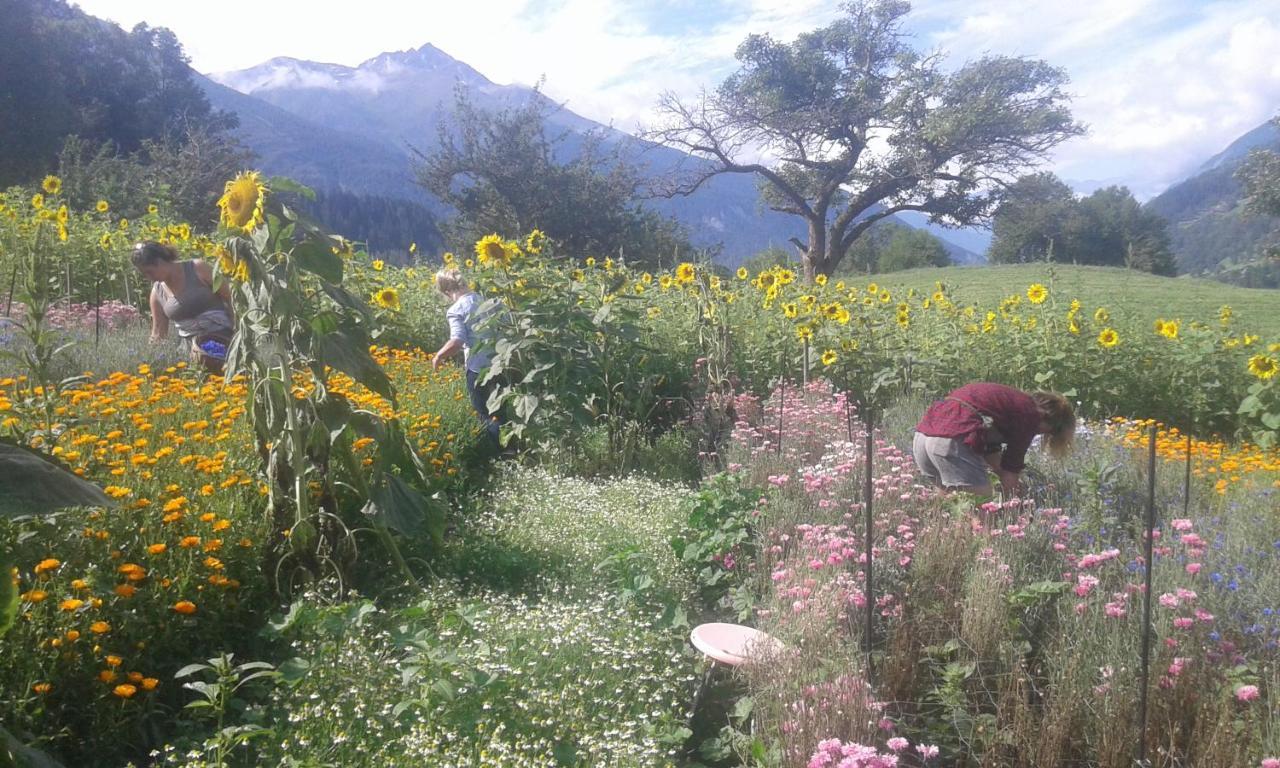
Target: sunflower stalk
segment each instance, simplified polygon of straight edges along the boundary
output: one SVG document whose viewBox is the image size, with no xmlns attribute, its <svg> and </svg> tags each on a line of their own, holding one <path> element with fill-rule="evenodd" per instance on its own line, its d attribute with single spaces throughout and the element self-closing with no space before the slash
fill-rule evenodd
<svg viewBox="0 0 1280 768">
<path fill-rule="evenodd" d="M 219 205 L 228 236 L 216 260 L 216 281 L 230 286 L 238 320 L 237 334 L 228 348 L 227 376 L 248 378 L 249 408 L 257 436 L 262 470 L 267 482 L 274 543 L 265 570 L 286 580 L 275 580 L 280 591 L 330 577 L 340 585 L 350 584 L 355 561 L 353 534 L 369 518 L 387 554 L 409 583 L 417 583 L 392 532 L 412 536 L 424 527 L 436 533 L 443 528 L 442 512 L 418 491 L 429 486 L 420 458 L 395 422 L 367 412 L 355 421 L 350 403 L 328 385 L 331 376 L 345 375 L 385 399 L 394 413 L 395 391 L 371 352 L 371 332 L 379 321 L 364 303 L 343 287 L 343 254 L 351 252 L 346 240 L 327 234 L 272 194 L 256 173 L 247 173 L 228 183 Z M 380 448 L 370 471 L 352 455 L 352 434 L 373 439 Z M 272 180 L 271 188 L 306 195 L 308 191 L 286 180 Z M 383 307 L 394 302 L 394 295 L 375 298 Z"/>
</svg>

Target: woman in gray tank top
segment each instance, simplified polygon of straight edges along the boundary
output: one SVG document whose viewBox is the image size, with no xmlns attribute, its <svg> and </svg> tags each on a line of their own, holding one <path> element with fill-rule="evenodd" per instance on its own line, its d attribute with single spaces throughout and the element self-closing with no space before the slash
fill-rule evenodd
<svg viewBox="0 0 1280 768">
<path fill-rule="evenodd" d="M 211 266 L 202 260 L 177 261 L 178 253 L 173 247 L 159 242 L 147 241 L 136 245 L 131 258 L 135 267 L 154 284 L 149 298 L 152 317 L 151 341 L 155 342 L 167 337 L 170 321 L 176 326 L 179 337 L 190 352 L 192 360 L 212 372 L 221 372 L 227 347 L 234 332 L 234 327 L 229 290 L 224 284 L 216 293 L 212 288 L 213 278 Z"/>
</svg>

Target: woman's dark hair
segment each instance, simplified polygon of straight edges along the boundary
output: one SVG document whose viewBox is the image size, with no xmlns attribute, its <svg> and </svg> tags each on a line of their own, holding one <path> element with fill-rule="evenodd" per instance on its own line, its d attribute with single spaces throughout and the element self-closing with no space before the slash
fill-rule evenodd
<svg viewBox="0 0 1280 768">
<path fill-rule="evenodd" d="M 131 261 L 134 266 L 139 268 L 153 265 L 159 262 L 175 262 L 179 256 L 178 251 L 170 245 L 154 241 L 144 241 L 136 244 L 133 249 L 131 256 Z"/>
</svg>

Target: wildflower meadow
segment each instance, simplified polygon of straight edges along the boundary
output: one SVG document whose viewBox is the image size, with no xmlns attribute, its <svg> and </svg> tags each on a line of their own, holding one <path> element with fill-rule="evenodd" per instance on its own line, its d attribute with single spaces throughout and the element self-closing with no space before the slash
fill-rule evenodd
<svg viewBox="0 0 1280 768">
<path fill-rule="evenodd" d="M 305 218 L 289 202 L 306 188 L 248 171 L 228 181 L 214 230 L 172 220 L 156 206 L 140 221 L 116 219 L 110 201 L 70 211 L 56 177 L 0 194 L 0 275 L 8 291 L 0 320 L 0 438 L 60 481 L 30 493 L 20 472 L 0 469 L 0 546 L 0 764 L 82 766 L 950 766 L 1280 766 L 1280 339 L 1265 337 L 1228 305 L 1195 317 L 1178 308 L 1107 305 L 1075 292 L 1069 268 L 984 303 L 964 301 L 962 285 L 894 290 L 867 278 L 803 277 L 785 266 L 733 272 L 693 260 L 646 272 L 609 256 L 571 259 L 541 232 L 484 238 L 466 252 L 395 266 Z M 1033 450 L 1021 498 L 946 496 L 924 482 L 908 450 L 914 426 L 931 400 L 975 379 L 1065 393 L 1081 417 L 1073 452 L 1061 462 Z M 202 372 L 173 341 L 149 342 L 147 285 L 127 260 L 134 241 L 155 239 L 208 262 L 231 295 L 237 323 L 223 376 Z M 479 294 L 492 363 L 481 375 L 504 436 L 495 449 L 472 409 L 459 365 L 432 365 L 447 329 L 434 271 L 456 267 Z M 746 623 L 780 641 L 770 653 L 736 668 L 714 665 L 688 642 L 703 622 Z M 102 494 L 97 503 L 59 501 L 82 480 Z"/>
</svg>

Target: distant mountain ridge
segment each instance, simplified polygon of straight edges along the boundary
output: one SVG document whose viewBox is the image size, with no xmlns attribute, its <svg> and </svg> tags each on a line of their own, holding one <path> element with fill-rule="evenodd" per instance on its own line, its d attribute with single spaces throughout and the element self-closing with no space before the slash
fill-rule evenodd
<svg viewBox="0 0 1280 768">
<path fill-rule="evenodd" d="M 292 176 L 317 187 L 395 196 L 420 202 L 439 215 L 444 207 L 412 182 L 411 147 L 427 152 L 434 146 L 439 124 L 448 120 L 456 86 L 464 86 L 478 107 L 495 110 L 522 104 L 536 92 L 521 85 L 496 85 L 472 67 L 429 44 L 416 49 L 380 54 L 354 67 L 278 57 L 244 70 L 211 74 L 205 81 L 208 98 L 217 107 L 242 114 L 241 139 L 262 158 L 264 171 Z M 698 245 L 724 244 L 720 262 L 731 266 L 771 245 L 786 247 L 787 239 L 805 234 L 799 219 L 763 209 L 754 177 L 728 175 L 715 178 L 691 197 L 650 201 L 651 207 L 686 224 Z M 551 117 L 551 127 L 579 134 L 594 130 L 604 131 L 607 139 L 634 146 L 645 170 L 657 176 L 692 160 L 678 150 L 648 145 L 629 135 L 561 108 Z M 980 263 L 983 257 L 946 239 L 949 231 L 928 224 L 927 229 L 941 236 L 956 264 Z"/>
<path fill-rule="evenodd" d="M 1243 135 L 1205 162 L 1194 175 L 1174 185 L 1149 201 L 1146 206 L 1168 220 L 1172 244 L 1179 271 L 1196 275 L 1212 273 L 1229 261 L 1246 261 L 1255 256 L 1263 243 L 1280 234 L 1280 219 L 1247 215 L 1243 210 L 1241 187 L 1233 175 L 1252 149 L 1280 150 L 1280 127 L 1269 121 Z"/>
</svg>

